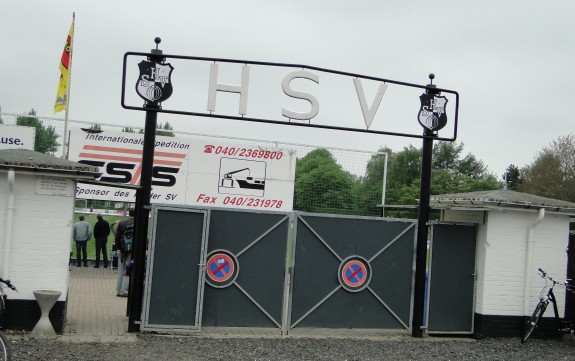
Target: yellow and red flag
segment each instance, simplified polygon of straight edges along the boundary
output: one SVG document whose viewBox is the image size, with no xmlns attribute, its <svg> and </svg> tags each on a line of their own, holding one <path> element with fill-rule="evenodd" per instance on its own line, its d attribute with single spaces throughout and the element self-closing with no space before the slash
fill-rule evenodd
<svg viewBox="0 0 575 361">
<path fill-rule="evenodd" d="M 74 30 L 74 26 L 75 16 L 74 16 L 62 55 L 61 60 L 59 67 L 61 73 L 54 108 L 54 113 L 67 109 L 69 96 L 68 90 L 71 61 L 72 59 L 72 50 Z"/>
</svg>

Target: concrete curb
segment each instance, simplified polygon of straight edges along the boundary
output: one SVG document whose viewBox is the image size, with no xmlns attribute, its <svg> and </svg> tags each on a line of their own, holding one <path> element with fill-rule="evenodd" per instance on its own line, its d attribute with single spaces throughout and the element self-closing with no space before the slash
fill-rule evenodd
<svg viewBox="0 0 575 361">
<path fill-rule="evenodd" d="M 137 341 L 137 336 L 133 334 L 128 334 L 126 335 L 109 336 L 97 335 L 65 335 L 59 336 L 55 341 L 66 343 L 132 343 Z"/>
</svg>

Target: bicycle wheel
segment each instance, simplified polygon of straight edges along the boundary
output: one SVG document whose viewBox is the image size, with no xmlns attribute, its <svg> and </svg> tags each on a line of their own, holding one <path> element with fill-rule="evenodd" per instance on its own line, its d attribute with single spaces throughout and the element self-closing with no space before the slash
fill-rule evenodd
<svg viewBox="0 0 575 361">
<path fill-rule="evenodd" d="M 532 315 L 529 320 L 525 324 L 521 340 L 522 343 L 525 343 L 532 333 L 537 326 L 537 324 L 542 316 L 546 309 L 546 304 L 540 301 L 536 307 Z"/>
<path fill-rule="evenodd" d="M 6 335 L 1 331 L 0 332 L 0 361 L 10 361 L 11 359 L 11 350 L 9 342 Z"/>
</svg>

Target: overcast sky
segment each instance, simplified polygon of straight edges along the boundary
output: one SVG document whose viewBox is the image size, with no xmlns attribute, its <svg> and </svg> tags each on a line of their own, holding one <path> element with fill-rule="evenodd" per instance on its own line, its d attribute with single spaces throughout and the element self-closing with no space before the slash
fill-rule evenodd
<svg viewBox="0 0 575 361">
<path fill-rule="evenodd" d="M 539 150 L 560 136 L 574 133 L 575 77 L 575 4 L 574 0 L 528 1 L 422 1 L 342 1 L 338 0 L 294 1 L 171 1 L 60 1 L 0 0 L 0 31 L 2 35 L 0 105 L 3 113 L 24 113 L 34 107 L 38 115 L 64 118 L 64 111 L 54 115 L 53 108 L 59 76 L 58 65 L 72 17 L 76 13 L 69 119 L 134 126 L 144 126 L 144 113 L 121 108 L 122 59 L 126 51 L 148 52 L 154 46 L 153 38 L 162 37 L 161 49 L 167 54 L 300 64 L 424 85 L 428 83 L 428 73 L 434 73 L 437 86 L 459 92 L 460 102 L 457 142 L 465 143 L 464 153 L 472 153 L 499 177 L 510 163 L 520 167 L 530 164 Z M 159 114 L 158 123 L 170 122 L 175 130 L 375 151 L 385 145 L 397 151 L 410 144 L 421 148 L 421 139 L 314 129 L 209 118 Z M 345 104 L 349 126 L 363 120 L 352 81 L 349 89 L 332 88 L 319 90 L 308 84 L 310 94 L 316 92 L 323 111 L 331 101 Z M 419 100 L 415 94 L 415 104 L 395 104 L 391 85 L 377 114 L 386 117 L 383 109 L 402 108 L 416 125 Z M 176 78 L 177 67 L 173 74 L 174 96 L 189 85 L 186 77 Z M 269 103 L 295 107 L 283 93 L 278 82 L 280 101 L 269 99 Z M 374 93 L 366 83 L 366 97 L 370 105 Z M 255 99 L 249 106 L 254 109 L 261 105 Z M 305 111 L 307 103 L 299 99 L 299 103 Z"/>
</svg>

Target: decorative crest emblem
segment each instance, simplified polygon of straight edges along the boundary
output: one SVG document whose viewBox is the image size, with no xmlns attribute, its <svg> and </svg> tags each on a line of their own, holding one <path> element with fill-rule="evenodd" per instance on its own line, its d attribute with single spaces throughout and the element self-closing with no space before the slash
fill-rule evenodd
<svg viewBox="0 0 575 361">
<path fill-rule="evenodd" d="M 421 125 L 428 130 L 435 131 L 442 129 L 447 123 L 447 117 L 445 108 L 448 101 L 446 97 L 430 94 L 422 94 L 420 97 L 421 106 L 418 115 L 418 120 Z"/>
<path fill-rule="evenodd" d="M 141 98 L 149 102 L 160 103 L 168 99 L 171 95 L 173 91 L 171 80 L 171 74 L 174 68 L 169 64 L 163 64 L 147 61 L 141 61 L 138 65 L 140 70 L 140 74 L 136 86 L 136 91 Z"/>
</svg>

